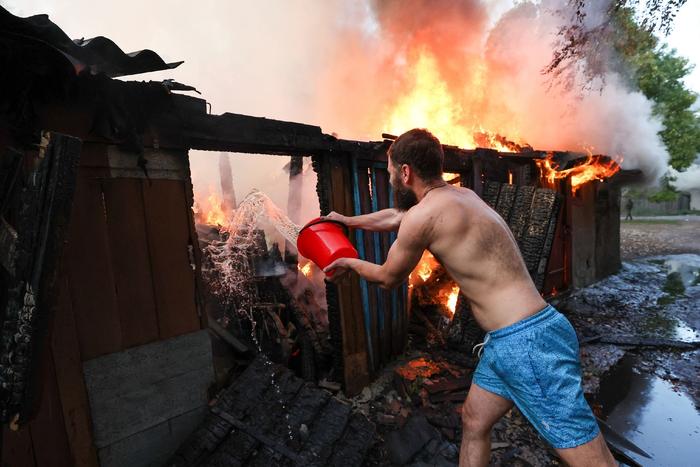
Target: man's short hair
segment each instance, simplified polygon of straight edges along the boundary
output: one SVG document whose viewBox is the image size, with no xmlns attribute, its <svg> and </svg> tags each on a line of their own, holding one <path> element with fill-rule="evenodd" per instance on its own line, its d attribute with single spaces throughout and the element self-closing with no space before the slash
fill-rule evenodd
<svg viewBox="0 0 700 467">
<path fill-rule="evenodd" d="M 418 177 L 425 181 L 433 180 L 441 177 L 443 172 L 444 153 L 440 141 L 431 133 L 428 130 L 416 128 L 408 131 L 397 138 L 388 149 L 388 153 L 393 163 L 398 167 L 404 164 L 409 165 L 415 172 Z"/>
</svg>

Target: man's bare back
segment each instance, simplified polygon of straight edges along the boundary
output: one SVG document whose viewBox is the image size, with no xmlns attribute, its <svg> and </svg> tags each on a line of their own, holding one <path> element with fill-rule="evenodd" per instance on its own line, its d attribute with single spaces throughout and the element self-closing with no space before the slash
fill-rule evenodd
<svg viewBox="0 0 700 467">
<path fill-rule="evenodd" d="M 421 235 L 428 240 L 427 248 L 446 269 L 470 303 L 475 318 L 482 328 L 489 331 L 510 325 L 543 309 L 546 304 L 534 286 L 510 229 L 501 217 L 469 189 L 447 185 L 429 191 L 420 202 L 405 213 L 404 220 L 415 218 L 419 221 L 406 223 L 421 230 Z M 399 234 L 408 234 L 400 229 Z"/>
</svg>

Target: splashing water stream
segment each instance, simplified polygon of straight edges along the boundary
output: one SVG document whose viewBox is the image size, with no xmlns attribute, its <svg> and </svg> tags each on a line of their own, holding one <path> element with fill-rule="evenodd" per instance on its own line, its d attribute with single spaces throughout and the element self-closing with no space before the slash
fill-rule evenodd
<svg viewBox="0 0 700 467">
<path fill-rule="evenodd" d="M 261 253 L 259 249 L 259 229 L 262 221 L 268 221 L 291 245 L 296 245 L 296 240 L 299 234 L 300 227 L 293 223 L 281 209 L 277 207 L 267 195 L 254 188 L 232 213 L 226 225 L 220 227 L 220 239 L 212 241 L 203 249 L 211 264 L 203 270 L 205 278 L 212 287 L 212 292 L 228 307 L 251 322 L 251 337 L 258 351 L 262 353 L 262 346 L 256 334 L 257 323 L 253 313 L 253 307 L 256 297 L 256 290 L 253 280 L 255 272 L 251 257 Z M 289 423 L 289 416 L 280 385 L 275 377 L 275 372 L 271 371 L 271 383 L 278 398 L 287 423 L 288 438 L 293 441 L 293 431 Z M 269 359 L 266 364 L 271 366 Z"/>
</svg>

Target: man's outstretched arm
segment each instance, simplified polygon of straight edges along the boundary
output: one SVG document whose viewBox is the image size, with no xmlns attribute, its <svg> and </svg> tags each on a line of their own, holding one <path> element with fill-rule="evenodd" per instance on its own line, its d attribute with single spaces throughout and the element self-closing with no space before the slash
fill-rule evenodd
<svg viewBox="0 0 700 467">
<path fill-rule="evenodd" d="M 423 232 L 422 223 L 407 216 L 403 220 L 396 241 L 392 244 L 385 263 L 380 265 L 353 258 L 339 258 L 323 270 L 326 272 L 336 270 L 330 280 L 337 281 L 349 270 L 354 271 L 370 282 L 378 284 L 382 288 L 390 289 L 400 285 L 408 276 L 418 263 L 427 244 L 427 240 Z"/>
<path fill-rule="evenodd" d="M 334 211 L 323 217 L 325 219 L 338 221 L 352 228 L 357 228 L 365 230 L 383 232 L 394 231 L 398 230 L 405 212 L 399 210 L 394 208 L 390 208 L 368 214 L 355 216 L 345 216 Z"/>
</svg>

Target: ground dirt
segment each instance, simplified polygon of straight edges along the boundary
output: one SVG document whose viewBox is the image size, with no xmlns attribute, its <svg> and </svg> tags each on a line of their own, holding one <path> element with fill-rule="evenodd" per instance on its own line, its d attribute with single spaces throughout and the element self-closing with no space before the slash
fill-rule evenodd
<svg viewBox="0 0 700 467">
<path fill-rule="evenodd" d="M 633 221 L 621 221 L 621 254 L 623 261 L 644 257 L 667 254 L 690 253 L 700 254 L 700 216 L 696 215 L 688 216 L 668 216 L 661 218 L 639 218 Z"/>
</svg>

